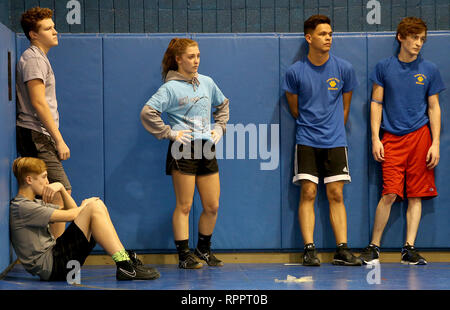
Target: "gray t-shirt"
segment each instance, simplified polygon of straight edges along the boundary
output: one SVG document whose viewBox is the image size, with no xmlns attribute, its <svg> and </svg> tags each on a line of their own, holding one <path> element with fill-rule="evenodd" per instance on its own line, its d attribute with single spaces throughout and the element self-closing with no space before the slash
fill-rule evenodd
<svg viewBox="0 0 450 310">
<path fill-rule="evenodd" d="M 58 205 L 49 204 L 38 199 L 30 200 L 22 195 L 18 195 L 11 201 L 10 208 L 10 229 L 11 241 L 15 251 L 21 263 L 27 271 L 34 275 L 38 275 L 42 280 L 48 280 L 52 271 L 53 259 L 52 250 L 56 242 L 49 230 L 49 220 L 55 209 L 59 209 Z"/>
<path fill-rule="evenodd" d="M 18 126 L 34 130 L 45 134 L 50 135 L 41 122 L 34 108 L 31 103 L 26 83 L 31 80 L 38 79 L 42 80 L 45 86 L 45 97 L 55 123 L 58 129 L 59 127 L 59 118 L 58 107 L 55 88 L 55 77 L 50 63 L 45 53 L 36 46 L 31 45 L 22 55 L 17 65 L 16 80 L 17 104 L 17 119 L 16 124 Z"/>
</svg>

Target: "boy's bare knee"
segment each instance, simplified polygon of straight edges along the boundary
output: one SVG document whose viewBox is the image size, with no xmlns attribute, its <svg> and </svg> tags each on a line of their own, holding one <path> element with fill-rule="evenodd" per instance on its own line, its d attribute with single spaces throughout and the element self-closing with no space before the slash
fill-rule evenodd
<svg viewBox="0 0 450 310">
<path fill-rule="evenodd" d="M 397 197 L 397 194 L 391 193 L 383 195 L 382 199 L 383 199 L 385 203 L 392 204 L 396 201 Z"/>
<path fill-rule="evenodd" d="M 330 203 L 343 203 L 343 193 L 337 190 L 334 190 L 327 193 L 328 194 L 327 196 Z"/>
<path fill-rule="evenodd" d="M 301 190 L 301 198 L 302 200 L 311 201 L 315 200 L 316 194 L 317 194 L 317 190 L 316 187 L 309 187 L 304 186 Z"/>
<path fill-rule="evenodd" d="M 93 213 L 100 213 L 104 214 L 107 210 L 105 205 L 99 198 L 98 200 L 94 200 L 87 203 L 85 208 L 90 212 Z"/>
<path fill-rule="evenodd" d="M 213 203 L 210 203 L 204 206 L 204 212 L 214 216 L 217 215 L 219 208 L 219 203 L 217 202 Z"/>
<path fill-rule="evenodd" d="M 106 212 L 107 208 L 107 207 L 105 203 L 100 199 L 99 199 L 95 201 L 97 203 L 98 207 L 99 207 L 105 210 Z"/>
<path fill-rule="evenodd" d="M 191 209 L 192 203 L 193 202 L 188 202 L 186 203 L 177 203 L 176 209 L 180 212 L 185 215 L 189 215 Z"/>
</svg>

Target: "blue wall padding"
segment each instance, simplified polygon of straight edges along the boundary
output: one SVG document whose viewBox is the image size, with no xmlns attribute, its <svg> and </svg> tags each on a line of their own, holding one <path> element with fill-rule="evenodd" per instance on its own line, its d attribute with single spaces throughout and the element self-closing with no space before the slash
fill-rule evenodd
<svg viewBox="0 0 450 310">
<path fill-rule="evenodd" d="M 175 198 L 171 178 L 165 175 L 165 163 L 168 141 L 158 141 L 142 127 L 139 117 L 141 109 L 150 96 L 155 93 L 161 84 L 160 66 L 163 55 L 171 38 L 188 36 L 198 40 L 201 53 L 200 73 L 211 76 L 230 101 L 230 125 L 279 124 L 279 165 L 273 170 L 261 170 L 261 164 L 270 161 L 259 158 L 250 160 L 248 134 L 245 146 L 247 159 L 237 159 L 237 138 L 235 134 L 233 159 L 226 159 L 227 142 L 231 146 L 230 132 L 218 146 L 223 159 L 219 159 L 221 194 L 218 220 L 213 238 L 213 248 L 223 250 L 265 250 L 302 249 L 303 245 L 298 220 L 299 187 L 292 185 L 295 124 L 280 86 L 287 68 L 306 52 L 304 40 L 299 34 L 210 34 L 102 35 L 62 35 L 59 46 L 48 53 L 56 75 L 57 94 L 60 106 L 61 130 L 71 148 L 72 158 L 64 164 L 74 188 L 74 195 L 78 202 L 90 196 L 99 196 L 105 200 L 119 236 L 126 247 L 139 250 L 174 250 L 172 227 L 172 214 L 175 207 Z M 369 103 L 371 87 L 367 77 L 377 61 L 394 53 L 396 48 L 393 33 L 376 34 L 335 34 L 332 53 L 352 62 L 361 86 L 354 92 L 346 130 L 349 146 L 349 162 L 352 182 L 344 186 L 344 198 L 348 219 L 348 239 L 350 247 L 363 248 L 369 242 L 376 208 L 381 190 L 381 173 L 379 165 L 372 159 L 369 120 Z M 449 207 L 450 193 L 444 178 L 450 173 L 450 136 L 447 122 L 449 97 L 448 90 L 441 94 L 442 122 L 441 147 L 441 161 L 435 173 L 439 197 L 423 204 L 423 216 L 417 242 L 419 248 L 450 248 Z M 316 203 L 316 218 L 315 241 L 318 249 L 335 248 L 335 241 L 329 218 L 329 209 L 324 186 L 321 182 Z M 449 32 L 430 33 L 423 52 L 424 56 L 438 65 L 445 83 L 450 86 L 450 63 L 442 51 L 450 48 Z M 398 202 L 393 208 L 391 219 L 387 227 L 382 246 L 389 248 L 400 248 L 404 239 L 406 223 L 404 216 L 406 205 Z M 197 240 L 197 225 L 202 209 L 200 198 L 196 192 L 190 218 L 190 246 L 195 247 Z M 18 35 L 17 59 L 27 44 L 23 35 Z"/>
<path fill-rule="evenodd" d="M 352 179 L 351 183 L 344 186 L 344 202 L 346 206 L 348 227 L 348 242 L 351 247 L 364 247 L 368 241 L 367 174 L 367 104 L 365 87 L 367 82 L 366 66 L 366 37 L 362 35 L 334 35 L 332 53 L 351 62 L 354 67 L 360 86 L 353 93 L 349 117 L 346 126 L 348 145 L 349 168 Z M 298 248 L 303 244 L 298 221 L 298 207 L 300 191 L 300 187 L 293 185 L 292 181 L 294 170 L 295 122 L 289 111 L 288 105 L 283 91 L 280 87 L 281 123 L 281 143 L 282 165 L 281 175 L 282 193 L 282 224 L 283 248 Z M 314 234 L 316 246 L 322 248 L 334 248 L 336 243 L 329 218 L 329 208 L 324 185 L 322 179 L 319 185 L 319 193 L 315 203 L 316 223 Z M 302 36 L 294 35 L 283 35 L 280 39 L 280 84 L 282 83 L 287 68 L 302 57 L 307 54 L 307 45 Z"/>
<path fill-rule="evenodd" d="M 423 201 L 422 208 L 422 217 L 417 237 L 416 246 L 424 248 L 446 248 L 450 246 L 450 230 L 449 225 L 450 211 L 448 207 L 450 203 L 450 192 L 447 185 L 450 171 L 450 136 L 448 120 L 450 115 L 449 106 L 450 99 L 448 90 L 440 94 L 441 120 L 440 162 L 435 171 L 437 188 L 439 196 L 431 200 Z M 435 63 L 438 67 L 444 82 L 449 89 L 450 86 L 450 63 L 442 51 L 449 50 L 450 46 L 450 33 L 429 33 L 422 51 L 423 57 Z M 391 215 L 382 239 L 382 246 L 392 248 L 399 248 L 405 242 L 406 230 L 406 222 L 407 200 L 393 204 L 391 211 Z M 370 73 L 380 59 L 391 56 L 399 48 L 394 38 L 394 33 L 385 34 L 383 35 L 374 33 L 368 35 L 368 72 Z M 374 160 L 370 150 L 369 157 L 369 192 L 370 224 L 372 229 L 375 216 L 375 211 L 381 194 L 382 182 L 381 165 Z M 373 86 L 369 82 L 369 95 Z"/>
<path fill-rule="evenodd" d="M 12 172 L 11 168 L 12 164 L 15 146 L 15 87 L 14 83 L 15 79 L 15 34 L 2 24 L 0 24 L 0 133 L 1 131 L 0 140 L 0 250 L 0 274 L 12 262 L 10 256 L 9 219 L 9 202 L 11 195 L 11 180 Z M 11 52 L 12 94 L 11 100 L 9 100 L 8 81 L 8 52 Z"/>
<path fill-rule="evenodd" d="M 270 33 L 264 36 L 206 35 L 197 35 L 193 38 L 198 41 L 201 53 L 201 73 L 212 77 L 224 94 L 230 101 L 230 125 L 265 124 L 279 124 L 278 88 L 279 74 L 279 37 Z M 218 220 L 213 241 L 216 248 L 225 249 L 274 249 L 281 248 L 280 178 L 279 166 L 272 170 L 260 170 L 261 162 L 269 162 L 256 159 L 250 159 L 248 137 L 246 144 L 246 159 L 237 159 L 238 146 L 237 135 L 234 134 L 234 159 L 225 159 L 219 160 L 221 183 L 221 195 Z M 197 239 L 197 224 L 202 208 L 200 198 L 196 196 L 194 213 L 196 218 L 194 232 Z M 233 132 L 229 131 L 223 144 L 223 158 L 227 158 L 226 152 Z"/>
<path fill-rule="evenodd" d="M 57 47 L 52 48 L 48 54 L 56 79 L 56 92 L 60 117 L 60 131 L 71 152 L 71 156 L 69 160 L 62 162 L 73 188 L 73 197 L 79 204 L 83 199 L 93 196 L 104 198 L 104 166 L 103 135 L 103 77 L 102 54 L 102 38 L 94 35 L 73 35 L 69 36 L 61 36 Z M 17 42 L 17 58 L 19 58 L 25 49 L 29 47 L 29 42 L 24 35 L 19 35 Z"/>
</svg>

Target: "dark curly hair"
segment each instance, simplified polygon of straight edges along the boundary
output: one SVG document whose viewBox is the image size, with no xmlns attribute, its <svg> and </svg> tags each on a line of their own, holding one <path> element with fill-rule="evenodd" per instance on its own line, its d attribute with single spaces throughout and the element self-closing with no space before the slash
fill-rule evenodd
<svg viewBox="0 0 450 310">
<path fill-rule="evenodd" d="M 37 25 L 39 21 L 49 18 L 52 18 L 53 14 L 53 10 L 46 8 L 35 7 L 28 10 L 24 13 L 22 14 L 21 19 L 21 25 L 24 32 L 27 38 L 31 41 L 31 39 L 28 32 L 33 31 L 38 32 L 39 29 L 38 29 Z"/>
</svg>

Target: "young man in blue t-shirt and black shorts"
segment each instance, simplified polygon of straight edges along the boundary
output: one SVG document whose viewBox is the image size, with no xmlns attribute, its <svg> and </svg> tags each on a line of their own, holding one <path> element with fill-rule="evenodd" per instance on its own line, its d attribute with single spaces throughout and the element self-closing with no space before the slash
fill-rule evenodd
<svg viewBox="0 0 450 310">
<path fill-rule="evenodd" d="M 364 263 L 371 264 L 379 261 L 379 250 L 382 234 L 389 218 L 391 207 L 395 201 L 403 200 L 405 189 L 408 200 L 406 240 L 401 252 L 401 262 L 405 264 L 426 265 L 426 259 L 419 254 L 414 246 L 421 216 L 422 199 L 430 199 L 437 196 L 434 173 L 434 169 L 439 161 L 439 150 L 441 113 L 439 103 L 439 93 L 445 89 L 437 66 L 421 57 L 419 53 L 426 39 L 427 27 L 423 20 L 413 17 L 405 17 L 398 26 L 396 39 L 400 44 L 400 51 L 398 55 L 389 57 L 378 62 L 370 77 L 373 83 L 371 107 L 372 151 L 375 160 L 382 164 L 383 186 L 382 196 L 377 207 L 371 242 L 360 256 Z M 380 141 L 380 126 L 384 133 Z"/>
<path fill-rule="evenodd" d="M 336 240 L 337 248 L 333 261 L 334 265 L 361 266 L 361 260 L 355 257 L 347 245 L 347 220 L 343 196 L 343 185 L 351 181 L 348 164 L 345 124 L 348 116 L 353 91 L 358 85 L 354 70 L 350 63 L 329 53 L 332 41 L 332 31 L 330 19 L 322 15 L 314 15 L 304 22 L 304 28 L 305 38 L 309 45 L 309 51 L 307 56 L 301 59 L 288 68 L 283 86 L 291 113 L 296 120 L 296 140 L 294 174 L 293 183 L 301 186 L 299 210 L 299 220 L 304 243 L 303 266 L 320 266 L 320 261 L 317 255 L 313 239 L 315 221 L 314 206 L 319 178 L 323 176 L 330 208 L 330 218 Z"/>
</svg>

